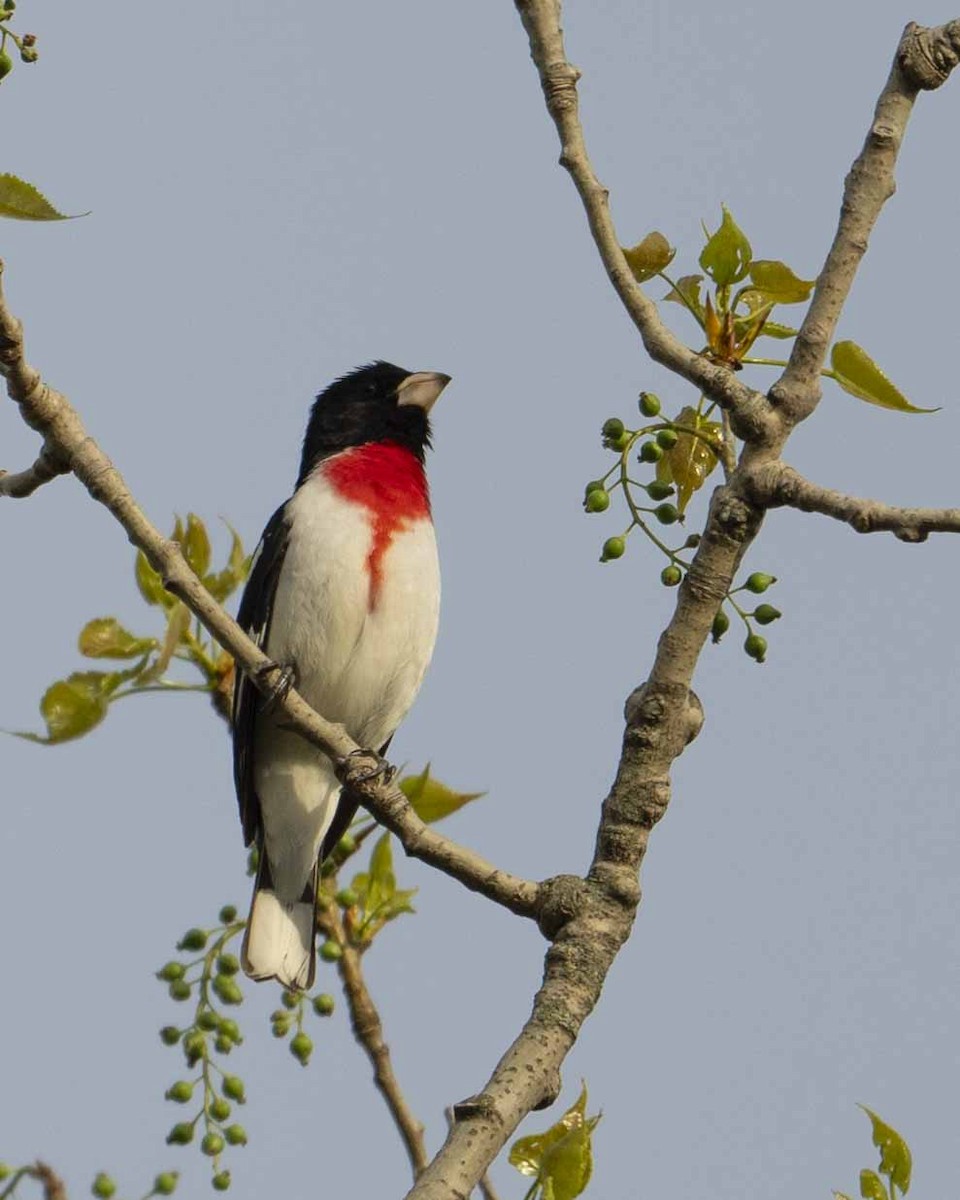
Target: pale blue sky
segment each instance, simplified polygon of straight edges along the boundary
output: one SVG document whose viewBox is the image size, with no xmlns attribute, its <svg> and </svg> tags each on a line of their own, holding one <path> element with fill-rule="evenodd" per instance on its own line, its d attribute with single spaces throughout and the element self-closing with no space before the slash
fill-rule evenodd
<svg viewBox="0 0 960 1200">
<path fill-rule="evenodd" d="M 620 518 L 583 516 L 580 490 L 606 460 L 597 433 L 606 415 L 631 416 L 641 387 L 679 409 L 690 392 L 647 362 L 602 273 L 558 152 L 513 3 L 311 4 L 242 0 L 182 8 L 21 0 L 22 25 L 40 34 L 41 62 L 4 82 L 1 168 L 29 177 L 85 220 L 48 228 L 6 223 L 0 229 L 9 301 L 26 323 L 31 357 L 74 401 L 151 516 L 167 527 L 175 510 L 228 517 L 251 543 L 293 481 L 308 403 L 335 374 L 376 356 L 455 377 L 437 408 L 430 471 L 446 588 L 440 642 L 421 700 L 393 745 L 396 757 L 489 796 L 447 826 L 448 833 L 530 878 L 584 868 L 619 748 L 623 697 L 644 675 L 673 597 L 656 582 L 661 565 L 637 543 L 619 564 L 598 565 L 599 546 Z M 875 1161 L 859 1100 L 901 1128 L 915 1151 L 917 1197 L 947 1196 L 955 1178 L 958 1018 L 956 659 L 957 542 L 939 537 L 918 548 L 856 535 L 819 518 L 773 513 L 748 563 L 780 576 L 768 664 L 751 664 L 734 637 L 705 653 L 696 684 L 708 716 L 703 735 L 677 765 L 673 806 L 651 841 L 639 921 L 565 1070 L 564 1103 L 586 1078 L 599 1109 L 593 1197 L 826 1197 Z M 127 1196 L 141 1196 L 160 1167 L 180 1167 L 190 1197 L 209 1188 L 199 1153 L 162 1145 L 178 1111 L 161 1096 L 183 1068 L 155 1031 L 181 1015 L 152 976 L 181 932 L 248 894 L 225 733 L 198 698 L 130 701 L 87 741 L 51 750 L 2 740 L 0 1159 L 48 1158 L 81 1197 L 98 1168 L 114 1170 Z M 842 178 L 860 144 L 903 23 L 956 17 L 944 5 L 705 2 L 568 4 L 568 54 L 581 67 L 585 133 L 625 242 L 659 227 L 693 267 L 703 218 L 713 226 L 725 201 L 762 255 L 815 274 L 835 224 Z M 958 80 L 918 103 L 901 160 L 899 192 L 884 213 L 839 332 L 863 343 L 917 404 L 944 406 L 936 416 L 904 418 L 833 391 L 790 445 L 790 460 L 819 481 L 906 503 L 956 503 L 960 402 L 955 376 Z M 402 1084 L 438 1145 L 444 1106 L 477 1090 L 528 1012 L 544 949 L 536 931 L 415 863 L 399 863 L 401 885 L 419 887 L 418 914 L 391 927 L 366 960 Z M 232 1061 L 248 1082 L 248 1149 L 230 1154 L 235 1196 L 401 1195 L 407 1164 L 342 1014 L 314 1029 L 317 1050 L 306 1072 L 268 1034 L 274 991 L 251 986 L 241 1016 L 248 1041 Z M 0 728 L 31 727 L 44 686 L 80 664 L 74 637 L 87 618 L 113 612 L 138 629 L 150 622 L 132 584 L 132 554 L 112 520 L 67 479 L 2 510 L 5 646 Z M 2 415 L 0 463 L 21 468 L 37 443 L 10 410 Z M 503 1200 L 524 1194 L 521 1176 L 497 1166 Z"/>
</svg>

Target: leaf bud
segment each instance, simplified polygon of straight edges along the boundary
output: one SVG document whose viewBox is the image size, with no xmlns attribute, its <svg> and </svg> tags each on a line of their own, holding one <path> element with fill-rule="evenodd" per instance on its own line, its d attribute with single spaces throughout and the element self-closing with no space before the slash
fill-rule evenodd
<svg viewBox="0 0 960 1200">
<path fill-rule="evenodd" d="M 660 578 L 663 585 L 669 587 L 674 587 L 680 584 L 682 577 L 682 572 L 680 568 L 673 563 L 662 570 Z"/>
<path fill-rule="evenodd" d="M 335 897 L 336 902 L 341 908 L 346 909 L 352 908 L 358 904 L 359 900 L 357 892 L 351 887 L 339 889 Z"/>
<path fill-rule="evenodd" d="M 306 1033 L 301 1030 L 291 1039 L 290 1046 L 290 1051 L 298 1060 L 302 1065 L 306 1066 L 313 1051 L 313 1043 L 310 1037 Z"/>
<path fill-rule="evenodd" d="M 615 417 L 611 417 L 606 420 L 602 427 L 602 436 L 605 441 L 613 442 L 621 438 L 625 431 L 625 427 L 622 420 Z"/>
<path fill-rule="evenodd" d="M 321 1017 L 326 1017 L 333 1014 L 335 1007 L 334 997 L 324 992 L 313 997 L 312 1005 L 315 1013 Z"/>
<path fill-rule="evenodd" d="M 782 616 L 781 611 L 769 604 L 764 603 L 758 606 L 753 614 L 754 619 L 761 625 L 766 625 L 770 624 Z"/>
<path fill-rule="evenodd" d="M 205 1032 L 211 1032 L 219 1028 L 219 1019 L 216 1013 L 208 1009 L 204 1009 L 199 1015 L 196 1022 L 198 1027 Z"/>
<path fill-rule="evenodd" d="M 723 609 L 720 609 L 715 616 L 711 628 L 712 642 L 717 644 L 730 627 L 730 618 Z"/>
<path fill-rule="evenodd" d="M 232 1124 L 223 1131 L 227 1142 L 231 1145 L 246 1145 L 248 1140 L 246 1132 L 243 1126 L 238 1124 Z"/>
<path fill-rule="evenodd" d="M 650 498 L 657 501 L 663 500 L 674 494 L 674 489 L 672 485 L 658 480 L 654 480 L 647 484 L 645 489 Z"/>
<path fill-rule="evenodd" d="M 189 951 L 199 951 L 205 948 L 208 936 L 207 932 L 198 928 L 190 928 L 183 936 L 177 946 L 178 949 Z"/>
<path fill-rule="evenodd" d="M 321 959 L 327 962 L 333 962 L 339 960 L 342 956 L 343 952 L 339 943 L 331 939 L 327 939 L 320 947 L 319 952 Z"/>
<path fill-rule="evenodd" d="M 224 1095 L 238 1103 L 245 1103 L 245 1090 L 243 1081 L 240 1077 L 233 1075 L 226 1075 L 223 1077 L 222 1088 Z"/>
<path fill-rule="evenodd" d="M 655 394 L 647 392 L 641 392 L 639 395 L 639 408 L 642 415 L 652 418 L 658 415 L 661 410 L 661 403 L 659 399 Z"/>
<path fill-rule="evenodd" d="M 214 1175 L 211 1182 L 214 1190 L 221 1191 L 225 1191 L 229 1189 L 231 1181 L 231 1175 L 228 1169 Z"/>
<path fill-rule="evenodd" d="M 225 953 L 218 956 L 216 963 L 216 969 L 218 973 L 222 975 L 233 976 L 239 971 L 240 965 L 239 961 L 235 955 L 229 953 Z"/>
<path fill-rule="evenodd" d="M 181 1030 L 174 1026 L 169 1025 L 161 1028 L 160 1033 L 160 1037 L 163 1043 L 168 1046 L 176 1045 L 179 1041 L 182 1034 Z"/>
<path fill-rule="evenodd" d="M 170 1195 L 175 1192 L 178 1180 L 178 1173 L 174 1172 L 164 1172 L 156 1176 L 153 1186 L 154 1192 L 158 1195 Z"/>
<path fill-rule="evenodd" d="M 605 488 L 596 489 L 587 494 L 583 502 L 585 510 L 589 513 L 597 513 L 605 511 L 609 507 L 610 501 L 609 493 Z"/>
<path fill-rule="evenodd" d="M 604 542 L 600 559 L 601 562 L 606 562 L 612 560 L 618 559 L 623 556 L 626 548 L 626 540 L 621 536 L 614 536 L 609 538 Z"/>
<path fill-rule="evenodd" d="M 100 1172 L 96 1176 L 93 1182 L 91 1189 L 92 1194 L 102 1200 L 107 1200 L 115 1194 L 116 1190 L 116 1184 L 112 1178 L 104 1172 Z"/>
<path fill-rule="evenodd" d="M 174 1125 L 167 1136 L 166 1143 L 172 1145 L 186 1145 L 193 1141 L 194 1133 L 194 1126 L 192 1122 L 181 1122 Z"/>
<path fill-rule="evenodd" d="M 232 1110 L 229 1102 L 223 1097 L 217 1096 L 210 1102 L 210 1114 L 214 1120 L 221 1122 L 229 1118 Z"/>
<path fill-rule="evenodd" d="M 646 441 L 641 444 L 639 455 L 640 462 L 653 463 L 659 462 L 663 455 L 663 449 L 654 441 Z"/>
<path fill-rule="evenodd" d="M 755 594 L 762 594 L 777 581 L 774 576 L 760 572 L 755 572 L 750 575 L 746 581 L 745 586 L 747 590 Z"/>
<path fill-rule="evenodd" d="M 156 974 L 156 977 L 161 980 L 169 982 L 183 978 L 186 969 L 184 964 L 175 960 L 167 962 Z"/>
<path fill-rule="evenodd" d="M 168 986 L 168 992 L 171 998 L 176 1001 L 181 1002 L 189 999 L 191 994 L 191 985 L 182 979 L 178 979 L 171 982 Z"/>
<path fill-rule="evenodd" d="M 669 450 L 676 446 L 678 439 L 678 434 L 673 428 L 667 428 L 657 432 L 656 437 L 657 444 L 664 450 Z"/>
<path fill-rule="evenodd" d="M 165 1094 L 166 1099 L 179 1103 L 187 1103 L 192 1099 L 194 1087 L 194 1083 L 184 1080 L 180 1080 L 171 1085 Z"/>
<path fill-rule="evenodd" d="M 751 633 L 746 639 L 744 643 L 744 649 L 748 656 L 749 656 L 759 663 L 764 663 L 767 649 L 767 640 L 760 635 Z"/>
<path fill-rule="evenodd" d="M 236 920 L 237 914 L 237 910 L 235 906 L 231 905 L 224 905 L 218 914 L 220 922 L 226 926 Z"/>
<path fill-rule="evenodd" d="M 208 1156 L 213 1157 L 220 1154 L 223 1150 L 225 1145 L 223 1137 L 218 1133 L 210 1131 L 205 1134 L 201 1142 L 201 1149 L 202 1153 Z"/>
<path fill-rule="evenodd" d="M 680 515 L 678 510 L 673 504 L 664 502 L 659 505 L 654 511 L 657 519 L 661 524 L 673 524 L 678 520 Z"/>
</svg>

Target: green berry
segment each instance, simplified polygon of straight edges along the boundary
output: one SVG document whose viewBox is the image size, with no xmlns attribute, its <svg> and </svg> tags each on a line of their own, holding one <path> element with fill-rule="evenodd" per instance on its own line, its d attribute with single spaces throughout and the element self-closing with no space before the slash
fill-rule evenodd
<svg viewBox="0 0 960 1200">
<path fill-rule="evenodd" d="M 585 485 L 584 494 L 585 498 L 590 492 L 598 490 L 605 490 L 605 482 L 602 480 L 591 480 Z"/>
<path fill-rule="evenodd" d="M 766 625 L 770 624 L 781 617 L 782 613 L 772 605 L 764 603 L 758 606 L 753 614 L 754 619 L 761 625 Z"/>
<path fill-rule="evenodd" d="M 754 572 L 748 578 L 745 584 L 746 589 L 755 594 L 762 594 L 777 581 L 776 577 L 760 572 Z"/>
<path fill-rule="evenodd" d="M 685 540 L 684 547 L 688 549 L 696 549 L 700 545 L 702 538 L 700 534 L 694 533 L 689 535 Z"/>
<path fill-rule="evenodd" d="M 597 513 L 605 511 L 609 507 L 610 501 L 609 492 L 605 489 L 596 489 L 587 494 L 584 501 L 584 509 L 589 513 Z"/>
<path fill-rule="evenodd" d="M 29 48 L 25 44 L 21 49 L 20 54 L 21 60 L 25 63 L 32 63 L 37 61 L 38 57 L 38 53 L 37 49 Z"/>
<path fill-rule="evenodd" d="M 272 1035 L 278 1039 L 283 1039 L 289 1034 L 291 1026 L 289 1020 L 272 1022 L 271 1029 Z"/>
<path fill-rule="evenodd" d="M 167 1025 L 160 1030 L 160 1038 L 165 1045 L 172 1046 L 179 1042 L 181 1035 L 181 1031 L 176 1027 Z"/>
<path fill-rule="evenodd" d="M 614 536 L 609 538 L 604 542 L 600 559 L 601 562 L 606 562 L 612 560 L 618 559 L 623 556 L 626 548 L 626 540 L 621 536 Z"/>
<path fill-rule="evenodd" d="M 182 979 L 178 979 L 171 982 L 168 986 L 168 992 L 171 998 L 179 1002 L 189 999 L 191 994 L 191 985 Z"/>
<path fill-rule="evenodd" d="M 306 1066 L 313 1051 L 313 1043 L 310 1037 L 301 1030 L 291 1039 L 290 1046 L 290 1051 L 298 1060 L 302 1065 Z"/>
<path fill-rule="evenodd" d="M 730 619 L 726 613 L 721 609 L 717 613 L 713 621 L 711 631 L 712 639 L 714 643 L 718 643 L 722 637 L 728 630 L 730 626 Z"/>
<path fill-rule="evenodd" d="M 163 1172 L 156 1177 L 154 1181 L 153 1189 L 156 1194 L 165 1196 L 173 1194 L 176 1189 L 178 1178 L 178 1173 L 174 1172 Z"/>
<path fill-rule="evenodd" d="M 224 1130 L 224 1134 L 227 1142 L 231 1145 L 246 1145 L 248 1140 L 245 1129 L 240 1124 L 233 1124 Z"/>
<path fill-rule="evenodd" d="M 236 920 L 237 914 L 237 910 L 235 906 L 231 905 L 226 905 L 218 912 L 219 920 L 223 925 L 227 925 Z"/>
<path fill-rule="evenodd" d="M 210 1157 L 218 1155 L 223 1151 L 225 1143 L 223 1137 L 217 1133 L 211 1131 L 206 1133 L 201 1142 L 201 1149 L 202 1153 Z"/>
<path fill-rule="evenodd" d="M 225 1098 L 217 1096 L 210 1104 L 210 1114 L 217 1122 L 222 1122 L 229 1118 L 231 1111 L 231 1106 Z"/>
<path fill-rule="evenodd" d="M 682 577 L 682 571 L 678 566 L 671 564 L 662 570 L 660 578 L 663 585 L 669 587 L 674 587 L 680 584 Z"/>
<path fill-rule="evenodd" d="M 235 955 L 229 953 L 225 953 L 218 956 L 216 963 L 216 968 L 217 972 L 223 975 L 231 976 L 235 975 L 239 971 L 240 965 L 239 961 Z"/>
<path fill-rule="evenodd" d="M 182 1122 L 173 1126 L 166 1138 L 167 1144 L 176 1145 L 186 1145 L 193 1141 L 194 1133 L 194 1126 L 192 1122 Z"/>
<path fill-rule="evenodd" d="M 208 1009 L 204 1009 L 199 1015 L 196 1022 L 198 1027 L 207 1032 L 211 1032 L 215 1030 L 219 1027 L 219 1019 L 216 1013 Z"/>
<path fill-rule="evenodd" d="M 243 999 L 243 994 L 239 986 L 234 979 L 226 975 L 216 975 L 211 984 L 213 991 L 225 1005 L 239 1005 Z"/>
<path fill-rule="evenodd" d="M 312 1005 L 315 1013 L 321 1017 L 326 1017 L 333 1014 L 335 1007 L 334 997 L 324 992 L 313 997 Z"/>
<path fill-rule="evenodd" d="M 182 1080 L 174 1083 L 167 1091 L 165 1095 L 166 1099 L 171 1100 L 177 1103 L 187 1103 L 192 1099 L 194 1087 L 192 1082 Z"/>
<path fill-rule="evenodd" d="M 214 1042 L 214 1047 L 217 1053 L 224 1055 L 228 1055 L 232 1051 L 234 1044 L 231 1039 L 219 1033 Z"/>
<path fill-rule="evenodd" d="M 748 656 L 754 659 L 759 663 L 763 663 L 766 657 L 767 645 L 766 639 L 757 634 L 749 634 L 744 643 L 744 649 Z"/>
<path fill-rule="evenodd" d="M 92 1194 L 97 1197 L 107 1200 L 115 1194 L 116 1190 L 116 1185 L 113 1179 L 104 1172 L 99 1172 L 94 1180 L 91 1189 Z"/>
<path fill-rule="evenodd" d="M 631 435 L 627 432 L 625 432 L 615 439 L 609 439 L 606 444 L 608 448 L 618 453 L 622 453 L 628 446 L 631 440 Z"/>
<path fill-rule="evenodd" d="M 242 1037 L 238 1023 L 234 1020 L 229 1018 L 219 1018 L 219 1033 L 225 1038 L 236 1044 L 242 1043 Z"/>
<path fill-rule="evenodd" d="M 612 442 L 617 440 L 622 437 L 625 431 L 625 427 L 622 420 L 615 417 L 611 417 L 606 420 L 602 427 L 602 436 L 604 440 Z"/>
<path fill-rule="evenodd" d="M 639 396 L 639 408 L 642 415 L 652 418 L 658 415 L 661 410 L 661 403 L 659 399 L 655 394 L 646 392 L 641 392 Z"/>
<path fill-rule="evenodd" d="M 657 443 L 663 450 L 669 450 L 676 446 L 678 439 L 678 433 L 674 430 L 669 428 L 658 431 L 656 438 Z"/>
<path fill-rule="evenodd" d="M 358 895 L 355 889 L 347 887 L 339 890 L 336 894 L 335 899 L 337 904 L 344 909 L 349 909 L 357 905 L 359 901 Z"/>
<path fill-rule="evenodd" d="M 639 457 L 640 461 L 650 463 L 656 463 L 663 457 L 663 449 L 654 441 L 646 441 L 640 446 Z"/>
<path fill-rule="evenodd" d="M 658 505 L 654 512 L 657 519 L 661 524 L 673 524 L 678 520 L 680 515 L 678 510 L 673 504 L 664 502 Z"/>
<path fill-rule="evenodd" d="M 299 1004 L 299 997 L 297 993 L 286 988 L 282 993 L 281 998 L 281 1002 L 286 1010 L 295 1010 Z"/>
<path fill-rule="evenodd" d="M 178 949 L 189 951 L 199 951 L 205 948 L 208 936 L 207 932 L 198 928 L 191 928 L 183 936 L 177 946 Z"/>
<path fill-rule="evenodd" d="M 13 68 L 13 61 L 9 55 L 5 51 L 0 54 L 0 81 L 7 76 Z"/>
<path fill-rule="evenodd" d="M 185 1056 L 189 1064 L 191 1065 L 204 1056 L 206 1045 L 206 1040 L 202 1032 L 194 1031 L 184 1037 L 183 1042 L 183 1048 Z"/>
<path fill-rule="evenodd" d="M 231 1176 L 229 1171 L 225 1170 L 214 1175 L 211 1182 L 214 1190 L 221 1191 L 225 1191 L 229 1189 L 231 1181 Z"/>
<path fill-rule="evenodd" d="M 0 1162 L 0 1181 L 1 1181 L 9 1177 L 13 1172 L 13 1168 L 9 1166 L 9 1164 Z"/>
<path fill-rule="evenodd" d="M 342 957 L 343 951 L 341 946 L 335 940 L 329 939 L 320 946 L 319 952 L 321 959 L 327 962 L 333 962 L 338 960 Z"/>
<path fill-rule="evenodd" d="M 240 1077 L 232 1075 L 224 1075 L 222 1083 L 222 1089 L 225 1096 L 234 1101 L 241 1104 L 245 1102 L 245 1090 L 243 1081 Z"/>
<path fill-rule="evenodd" d="M 357 842 L 355 837 L 349 833 L 344 833 L 338 841 L 336 848 L 336 852 L 339 857 L 343 859 L 353 854 L 357 848 Z"/>
<path fill-rule="evenodd" d="M 646 485 L 646 490 L 651 499 L 658 501 L 664 500 L 675 492 L 673 486 L 667 483 L 655 480 Z"/>
<path fill-rule="evenodd" d="M 167 962 L 156 974 L 156 977 L 161 980 L 169 982 L 180 979 L 184 976 L 186 968 L 184 964 L 175 960 Z"/>
</svg>

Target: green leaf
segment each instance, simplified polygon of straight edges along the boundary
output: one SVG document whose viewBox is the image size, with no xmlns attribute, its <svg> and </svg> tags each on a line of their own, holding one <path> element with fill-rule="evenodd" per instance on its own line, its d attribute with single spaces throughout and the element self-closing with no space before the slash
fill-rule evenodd
<svg viewBox="0 0 960 1200">
<path fill-rule="evenodd" d="M 749 272 L 752 282 L 767 299 L 783 304 L 798 303 L 808 299 L 817 280 L 808 281 L 800 279 L 785 263 L 775 260 L 756 260 L 750 263 Z"/>
<path fill-rule="evenodd" d="M 109 696 L 125 679 L 130 677 L 131 672 L 75 672 L 63 680 L 58 680 L 48 688 L 41 699 L 40 710 L 47 726 L 47 736 L 43 737 L 32 733 L 21 733 L 17 736 L 42 744 L 56 744 L 83 736 L 101 722 L 107 714 Z"/>
<path fill-rule="evenodd" d="M 78 647 L 82 655 L 94 658 L 107 658 L 128 659 L 142 656 L 158 646 L 156 639 L 150 638 L 138 638 L 127 630 L 113 617 L 95 618 L 87 623 L 81 631 L 78 640 Z"/>
<path fill-rule="evenodd" d="M 678 429 L 678 439 L 675 445 L 665 452 L 657 464 L 656 477 L 659 482 L 675 485 L 677 490 L 677 508 L 683 514 L 694 493 L 701 488 L 718 463 L 718 455 L 722 442 L 722 426 L 717 422 L 709 421 L 699 415 L 693 407 L 686 406 L 675 419 L 675 424 L 697 432 L 684 432 Z"/>
<path fill-rule="evenodd" d="M 151 605 L 161 605 L 166 608 L 171 607 L 177 600 L 164 589 L 160 575 L 153 569 L 142 550 L 138 550 L 135 565 L 135 577 L 138 588 L 144 600 Z"/>
<path fill-rule="evenodd" d="M 577 1100 L 557 1122 L 543 1133 L 518 1139 L 511 1148 L 508 1161 L 522 1173 L 536 1177 L 543 1190 L 544 1196 L 551 1195 L 557 1200 L 573 1200 L 584 1192 L 592 1172 L 592 1133 L 600 1117 L 586 1118 L 587 1091 L 585 1083 Z"/>
<path fill-rule="evenodd" d="M 873 1144 L 881 1151 L 880 1172 L 886 1175 L 897 1188 L 905 1194 L 909 1191 L 912 1168 L 912 1158 L 910 1150 L 901 1135 L 866 1106 L 859 1105 L 871 1120 Z"/>
<path fill-rule="evenodd" d="M 708 239 L 699 259 L 700 266 L 711 278 L 718 287 L 725 287 L 744 279 L 750 267 L 752 258 L 752 249 L 750 243 L 733 219 L 726 206 L 722 206 L 723 219 L 720 226 Z"/>
<path fill-rule="evenodd" d="M 841 341 L 834 345 L 831 352 L 831 365 L 835 381 L 848 393 L 875 405 L 896 411 L 914 413 L 928 413 L 940 410 L 933 408 L 922 408 L 912 405 L 886 376 L 861 347 L 852 341 Z"/>
<path fill-rule="evenodd" d="M 698 274 L 681 276 L 676 282 L 675 286 L 663 297 L 664 301 L 679 303 L 696 311 L 698 315 L 702 316 L 703 306 L 700 295 L 700 285 L 704 277 Z"/>
<path fill-rule="evenodd" d="M 846 1194 L 834 1190 L 833 1193 L 835 1200 L 851 1200 L 853 1199 Z"/>
<path fill-rule="evenodd" d="M 860 1194 L 863 1200 L 889 1200 L 887 1190 L 877 1173 L 869 1169 L 863 1169 L 860 1173 Z"/>
<path fill-rule="evenodd" d="M 238 533 L 229 524 L 225 522 L 232 535 L 232 543 L 227 565 L 224 569 L 214 574 L 207 575 L 203 580 L 204 584 L 214 597 L 221 603 L 235 591 L 248 577 L 251 563 L 251 556 L 245 555 L 242 541 Z"/>
<path fill-rule="evenodd" d="M 371 856 L 368 874 L 367 908 L 371 914 L 382 905 L 390 900 L 396 891 L 396 882 L 394 873 L 390 833 L 384 833 L 375 843 Z"/>
<path fill-rule="evenodd" d="M 427 823 L 439 821 L 486 793 L 459 793 L 431 777 L 429 762 L 421 774 L 402 778 L 399 782 L 400 788 L 421 820 Z"/>
<path fill-rule="evenodd" d="M 55 221 L 71 219 L 88 214 L 75 214 L 71 216 L 58 211 L 35 186 L 10 173 L 2 173 L 0 177 L 0 217 L 22 220 L 37 221 Z"/>
<path fill-rule="evenodd" d="M 765 324 L 760 336 L 768 336 L 779 339 L 789 339 L 795 337 L 799 331 L 797 329 L 768 320 Z"/>
<path fill-rule="evenodd" d="M 188 513 L 186 528 L 181 540 L 181 547 L 188 564 L 197 576 L 201 578 L 209 571 L 211 556 L 211 547 L 209 538 L 203 521 L 193 513 Z"/>
<path fill-rule="evenodd" d="M 642 283 L 654 277 L 668 266 L 675 256 L 676 252 L 675 248 L 671 248 L 665 236 L 655 230 L 647 235 L 641 242 L 629 249 L 624 248 L 623 253 L 636 280 Z"/>
</svg>

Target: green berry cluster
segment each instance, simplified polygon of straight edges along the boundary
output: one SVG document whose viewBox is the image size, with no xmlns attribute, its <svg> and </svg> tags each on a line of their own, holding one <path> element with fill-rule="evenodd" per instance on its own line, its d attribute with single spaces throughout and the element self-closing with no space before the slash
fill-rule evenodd
<svg viewBox="0 0 960 1200">
<path fill-rule="evenodd" d="M 762 572 L 753 572 L 741 586 L 730 591 L 723 604 L 729 603 L 743 622 L 746 630 L 746 636 L 743 645 L 744 652 L 758 663 L 765 663 L 768 646 L 767 640 L 753 629 L 753 622 L 762 626 L 771 624 L 783 615 L 779 610 L 769 603 L 761 603 L 752 612 L 747 612 L 733 597 L 738 593 L 746 592 L 756 595 L 761 595 L 777 582 L 776 577 Z M 711 632 L 713 642 L 718 643 L 730 627 L 730 619 L 722 605 L 714 619 Z"/>
<path fill-rule="evenodd" d="M 142 1200 L 148 1200 L 155 1196 L 170 1196 L 176 1191 L 179 1176 L 178 1172 L 162 1172 L 155 1177 L 152 1188 Z M 104 1172 L 98 1172 L 91 1186 L 91 1194 L 99 1200 L 110 1200 L 116 1194 L 117 1186 L 112 1177 Z"/>
<path fill-rule="evenodd" d="M 18 35 L 6 25 L 13 18 L 16 8 L 16 0 L 0 0 L 0 83 L 13 70 L 14 61 L 7 48 L 9 42 L 15 47 L 23 63 L 35 63 L 39 56 L 36 47 L 37 40 L 35 34 Z"/>
<path fill-rule="evenodd" d="M 312 1040 L 303 1028 L 303 1021 L 307 1000 L 317 1016 L 326 1017 L 333 1013 L 335 1006 L 334 998 L 326 993 L 318 993 L 310 998 L 299 992 L 284 990 L 281 997 L 282 1007 L 273 1011 L 270 1018 L 273 1037 L 281 1039 L 289 1038 L 289 1049 L 294 1058 L 304 1066 L 308 1064 L 314 1048 Z"/>
<path fill-rule="evenodd" d="M 241 1077 L 224 1072 L 213 1056 L 230 1054 L 243 1040 L 237 1021 L 218 1008 L 240 1005 L 244 997 L 236 978 L 241 964 L 228 947 L 243 929 L 246 922 L 237 919 L 237 909 L 230 904 L 220 909 L 218 925 L 210 929 L 190 928 L 176 946 L 184 955 L 195 954 L 199 957 L 169 960 L 156 974 L 167 986 L 171 998 L 181 1002 L 196 999 L 192 1023 L 184 1027 L 169 1025 L 159 1031 L 164 1045 L 180 1045 L 189 1070 L 198 1072 L 191 1077 L 175 1081 L 166 1091 L 166 1100 L 188 1106 L 197 1096 L 201 1102 L 193 1118 L 175 1123 L 166 1137 L 169 1145 L 187 1145 L 194 1141 L 199 1126 L 202 1130 L 199 1149 L 212 1160 L 212 1187 L 220 1192 L 230 1187 L 230 1172 L 221 1168 L 220 1157 L 226 1146 L 246 1146 L 247 1133 L 241 1124 L 229 1123 L 234 1104 L 245 1103 L 245 1087 Z"/>
</svg>

